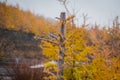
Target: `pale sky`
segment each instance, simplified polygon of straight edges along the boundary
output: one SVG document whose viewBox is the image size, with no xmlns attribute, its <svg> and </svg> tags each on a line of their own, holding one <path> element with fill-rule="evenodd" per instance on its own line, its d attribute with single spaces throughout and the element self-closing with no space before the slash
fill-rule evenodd
<svg viewBox="0 0 120 80">
<path fill-rule="evenodd" d="M 88 14 L 89 20 L 88 18 L 88 23 L 92 23 L 92 24 L 96 22 L 99 24 L 104 25 L 102 24 L 107 25 L 108 25 L 112 24 L 112 20 L 113 20 L 115 16 L 119 16 L 120 18 L 120 0 L 69 0 L 68 7 L 70 10 L 72 14 L 72 10 L 75 9 L 76 13 L 78 11 L 77 15 L 76 16 L 78 20 L 78 22 L 76 23 L 81 24 L 83 22 L 82 17 L 82 15 L 83 13 Z M 42 15 L 46 17 L 49 17 L 55 19 L 55 17 L 59 17 L 59 15 L 61 11 L 65 11 L 63 6 L 56 0 L 7 0 L 7 3 L 10 4 L 14 5 L 19 4 L 20 8 L 25 10 L 29 10 L 35 13 L 36 14 Z M 0 0 L 0 1 L 4 1 L 2 0 Z"/>
</svg>

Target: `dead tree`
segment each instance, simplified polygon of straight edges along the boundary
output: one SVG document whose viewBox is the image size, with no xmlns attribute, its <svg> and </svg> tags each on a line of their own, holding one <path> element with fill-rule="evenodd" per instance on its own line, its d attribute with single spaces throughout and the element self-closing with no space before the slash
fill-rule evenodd
<svg viewBox="0 0 120 80">
<path fill-rule="evenodd" d="M 58 79 L 56 80 L 65 80 L 63 79 L 64 73 L 64 64 L 65 50 L 65 44 L 66 40 L 69 40 L 67 39 L 66 38 L 66 22 L 69 21 L 75 17 L 73 16 L 69 16 L 71 17 L 66 18 L 66 16 L 65 12 L 61 12 L 60 16 L 61 17 L 56 19 L 59 19 L 61 24 L 60 27 L 60 33 L 56 35 L 57 34 L 50 33 L 47 38 L 46 36 L 44 37 L 40 37 L 38 36 L 34 38 L 36 39 L 40 39 L 52 44 L 58 46 L 59 47 L 59 51 L 58 55 L 59 53 L 58 58 L 58 63 L 57 61 L 58 65 L 59 70 L 57 75 L 55 74 L 57 76 L 54 76 Z M 53 41 L 56 40 L 57 40 L 57 43 Z M 51 72 L 48 73 L 51 74 Z"/>
<path fill-rule="evenodd" d="M 60 38 L 59 43 L 59 53 L 58 66 L 59 70 L 58 74 L 59 74 L 58 80 L 63 80 L 64 70 L 64 58 L 65 52 L 64 54 L 65 50 L 65 44 L 64 44 L 66 32 L 66 28 L 65 23 L 66 23 L 65 19 L 66 17 L 65 12 L 62 12 L 60 15 L 61 26 L 60 29 L 60 33 L 59 36 L 60 36 L 59 40 Z"/>
</svg>

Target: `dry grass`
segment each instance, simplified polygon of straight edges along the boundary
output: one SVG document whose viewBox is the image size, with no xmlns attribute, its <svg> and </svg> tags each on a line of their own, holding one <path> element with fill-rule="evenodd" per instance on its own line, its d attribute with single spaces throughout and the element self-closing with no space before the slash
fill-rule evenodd
<svg viewBox="0 0 120 80">
<path fill-rule="evenodd" d="M 9 75 L 10 76 L 12 80 L 44 80 L 44 77 L 47 77 L 48 75 L 44 73 L 43 72 L 43 68 L 32 68 L 34 69 L 30 68 L 30 64 L 26 62 L 21 62 L 23 63 L 17 64 L 10 66 L 10 68 L 6 68 L 7 72 L 6 71 L 6 75 Z"/>
</svg>

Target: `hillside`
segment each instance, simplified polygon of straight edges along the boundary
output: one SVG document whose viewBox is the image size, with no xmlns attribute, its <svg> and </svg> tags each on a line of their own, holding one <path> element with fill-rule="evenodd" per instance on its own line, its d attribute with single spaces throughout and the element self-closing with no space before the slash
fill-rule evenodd
<svg viewBox="0 0 120 80">
<path fill-rule="evenodd" d="M 0 28 L 0 48 L 1 56 L 10 57 L 17 57 L 21 56 L 22 57 L 33 58 L 33 57 L 35 58 L 42 57 L 41 50 L 38 45 L 40 44 L 40 40 L 35 40 L 34 38 L 34 34 L 32 33 L 27 33 L 22 31 L 18 31 L 5 29 Z"/>
<path fill-rule="evenodd" d="M 36 15 L 29 11 L 25 11 L 19 8 L 19 7 L 17 4 L 16 6 L 8 5 L 4 2 L 0 2 L 0 56 L 9 57 L 15 57 L 19 56 L 31 58 L 41 58 L 42 56 L 40 47 L 38 47 L 40 43 L 40 41 L 39 40 L 35 40 L 34 37 L 35 35 L 39 35 L 41 36 L 46 34 L 50 31 L 48 29 L 53 26 L 52 20 L 51 18 L 51 22 L 50 22 L 42 16 Z M 51 29 L 52 31 L 52 28 Z"/>
</svg>

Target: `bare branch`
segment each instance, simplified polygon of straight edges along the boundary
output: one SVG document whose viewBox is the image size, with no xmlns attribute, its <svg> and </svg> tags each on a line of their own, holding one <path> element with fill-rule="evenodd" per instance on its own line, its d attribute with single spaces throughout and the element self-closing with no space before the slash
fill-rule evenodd
<svg viewBox="0 0 120 80">
<path fill-rule="evenodd" d="M 72 19 L 76 16 L 73 15 L 71 16 L 70 16 L 65 20 L 67 21 L 74 20 Z"/>
<path fill-rule="evenodd" d="M 56 35 L 52 33 L 51 34 L 50 32 L 49 37 L 54 39 L 56 40 L 59 40 L 57 35 Z"/>
<path fill-rule="evenodd" d="M 64 7 L 68 15 L 70 15 L 70 12 L 67 6 L 68 0 L 58 0 L 61 4 L 62 2 L 62 4 Z"/>
<path fill-rule="evenodd" d="M 57 45 L 59 44 L 51 40 L 43 38 L 40 38 L 40 39 L 48 42 L 55 45 Z"/>
<path fill-rule="evenodd" d="M 83 13 L 82 17 L 83 15 L 83 27 L 90 25 L 88 24 L 87 23 L 88 18 L 89 20 L 88 14 Z"/>
</svg>

